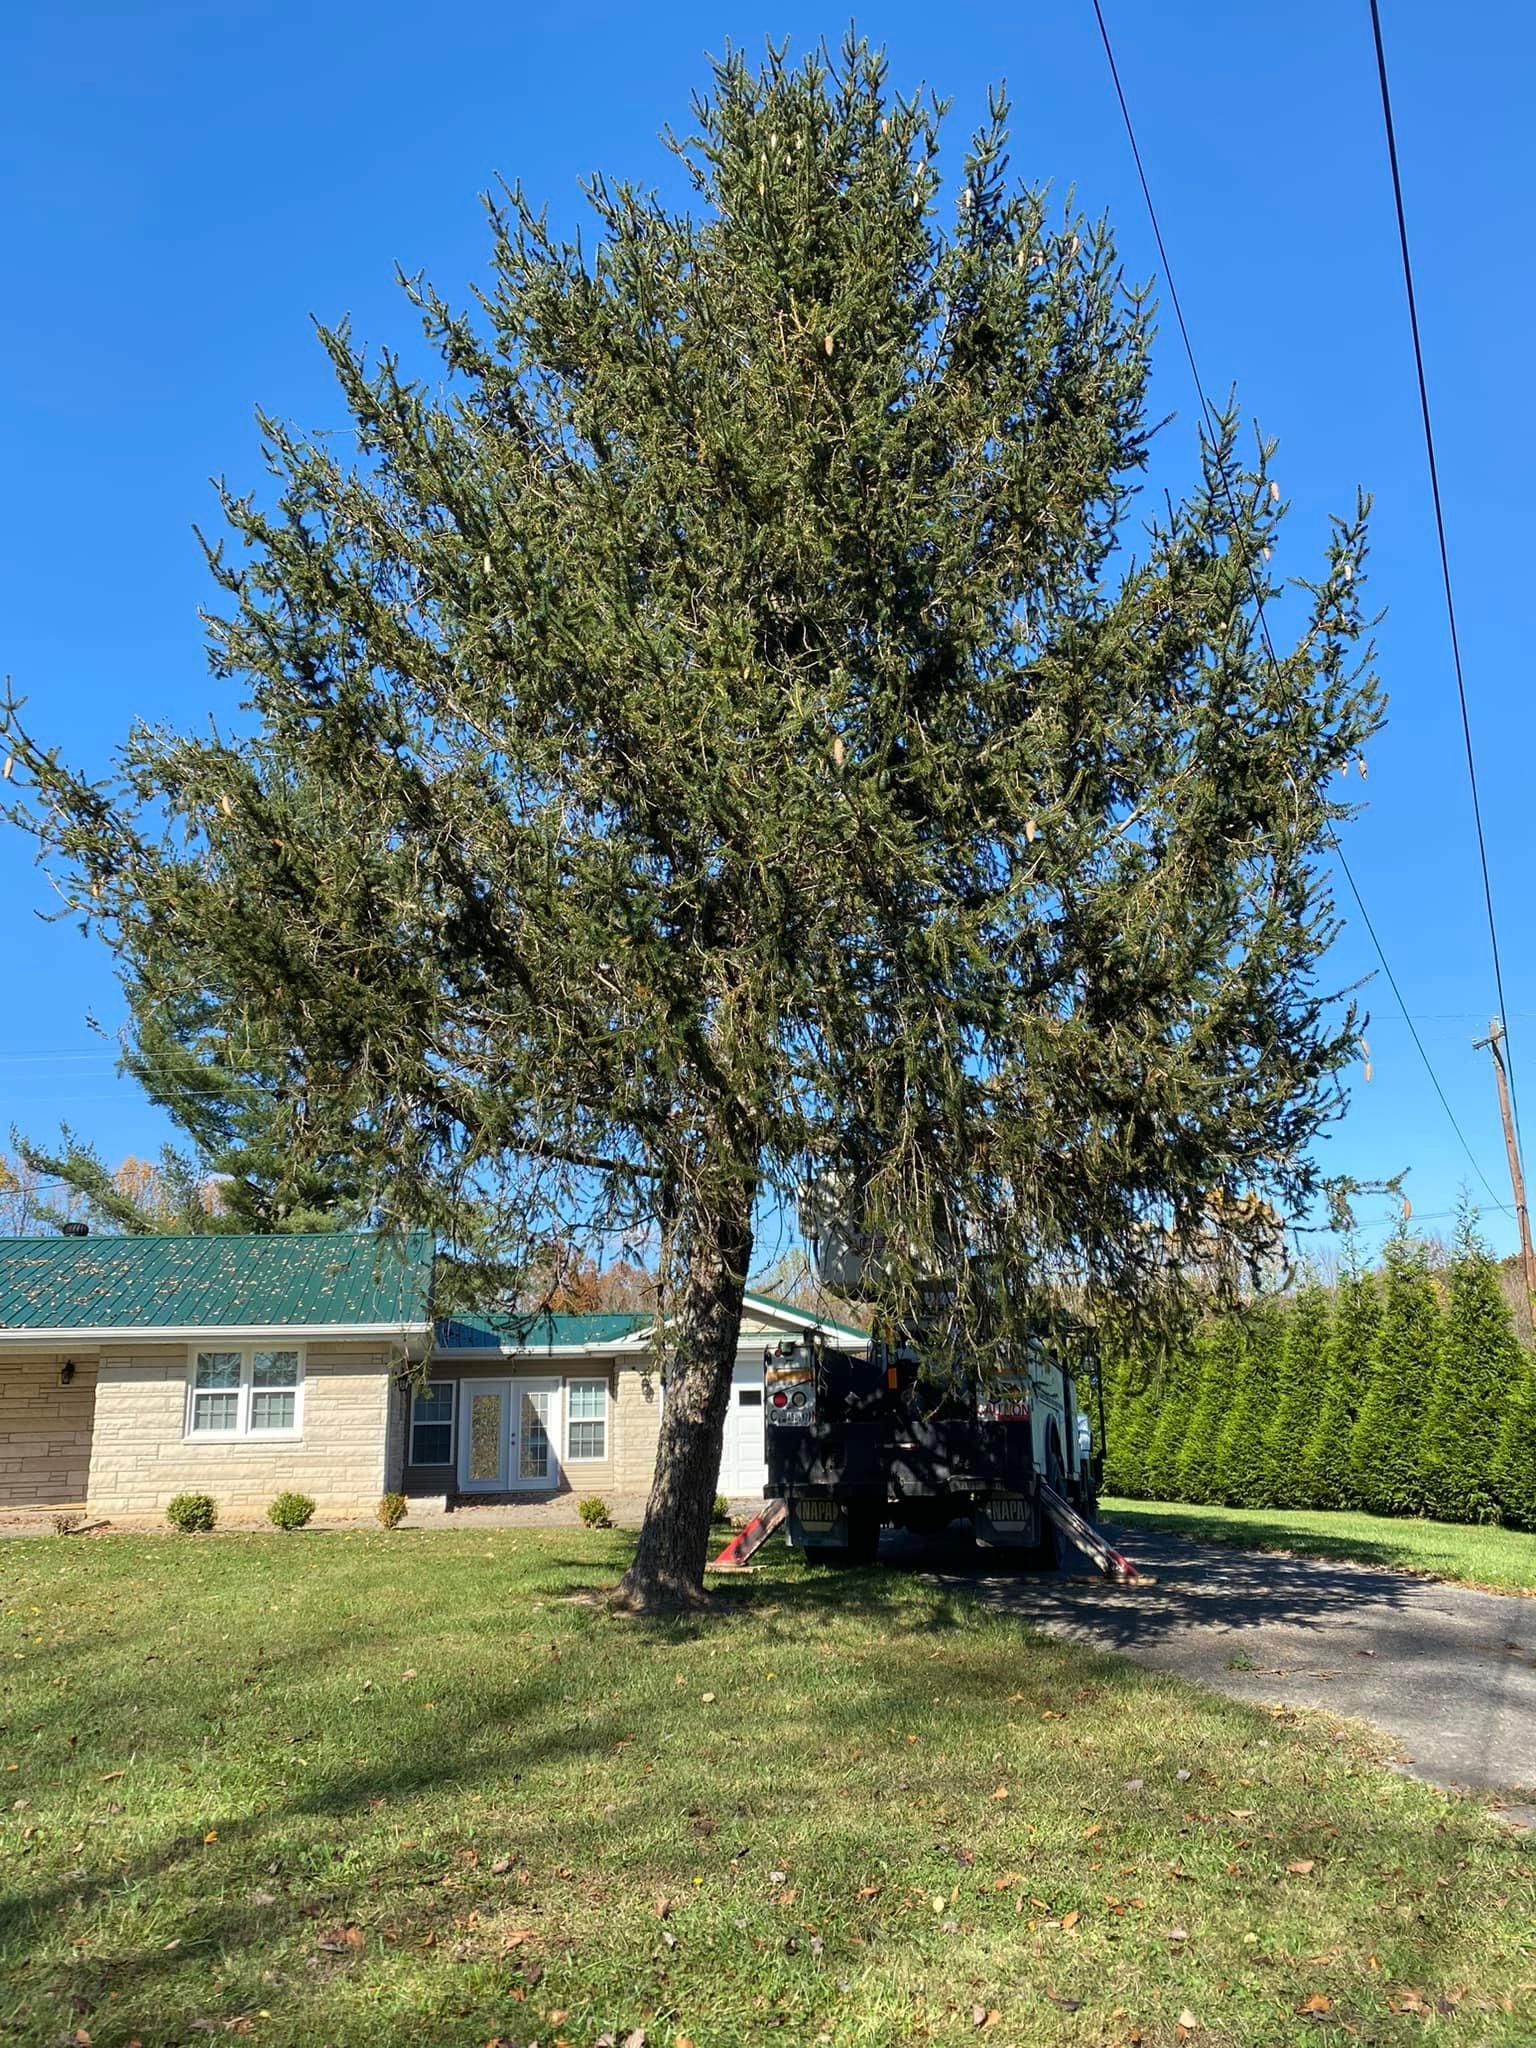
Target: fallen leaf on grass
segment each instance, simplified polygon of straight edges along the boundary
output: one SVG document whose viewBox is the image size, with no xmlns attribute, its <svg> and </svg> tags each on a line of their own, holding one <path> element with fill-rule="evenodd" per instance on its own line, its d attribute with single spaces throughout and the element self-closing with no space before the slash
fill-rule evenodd
<svg viewBox="0 0 1536 2048">
<path fill-rule="evenodd" d="M 534 1930 L 523 1928 L 511 1930 L 503 1938 L 503 1948 L 508 1949 L 517 1947 L 528 1943 L 536 1938 Z"/>
<path fill-rule="evenodd" d="M 1074 2012 L 1081 2009 L 1083 2001 L 1066 1996 L 1047 1986 L 1045 1993 L 1046 1998 L 1054 2005 L 1060 2009 L 1068 2012 Z"/>
<path fill-rule="evenodd" d="M 1095 1823 L 1082 1830 L 1082 1838 L 1087 1841 L 1100 1834 L 1103 1827 L 1103 1823 Z"/>
<path fill-rule="evenodd" d="M 343 1953 L 359 1950 L 365 1946 L 365 1936 L 357 1923 L 348 1923 L 331 1931 L 318 1942 L 317 1946 L 321 1951 L 329 1953 Z"/>
<path fill-rule="evenodd" d="M 1301 1876 L 1310 1875 L 1315 1866 L 1314 1861 L 1310 1859 L 1299 1859 L 1289 1862 L 1286 1867 L 1288 1874 Z"/>
<path fill-rule="evenodd" d="M 1001 2017 L 1000 2009 L 986 2007 L 977 2003 L 972 2009 L 972 2026 L 980 2031 L 998 2023 Z"/>
<path fill-rule="evenodd" d="M 1312 1993 L 1296 2008 L 1300 2014 L 1324 2014 L 1331 2010 L 1332 2000 L 1322 1993 Z"/>
<path fill-rule="evenodd" d="M 1200 2029 L 1201 2023 L 1186 2006 L 1180 2013 L 1176 2026 L 1176 2033 L 1179 2040 L 1185 2040 Z"/>
<path fill-rule="evenodd" d="M 1080 1916 L 1080 1909 L 1072 1909 L 1062 1917 L 1061 1924 L 1063 1930 L 1069 1930 L 1077 1926 Z"/>
<path fill-rule="evenodd" d="M 997 1787 L 992 1795 L 993 1801 L 1006 1801 L 1010 1796 L 1009 1786 L 1004 1784 Z"/>
</svg>

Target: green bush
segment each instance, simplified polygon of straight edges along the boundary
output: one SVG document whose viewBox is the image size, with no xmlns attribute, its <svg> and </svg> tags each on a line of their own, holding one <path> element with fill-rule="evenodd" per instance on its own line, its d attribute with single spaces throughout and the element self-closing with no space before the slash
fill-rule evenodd
<svg viewBox="0 0 1536 2048">
<path fill-rule="evenodd" d="M 212 1496 L 200 1493 L 177 1494 L 168 1504 L 165 1511 L 167 1519 L 176 1530 L 186 1534 L 212 1531 L 217 1519 L 217 1505 Z"/>
<path fill-rule="evenodd" d="M 612 1523 L 606 1502 L 599 1496 L 590 1496 L 581 1500 L 578 1505 L 578 1512 L 580 1519 L 585 1526 L 592 1528 L 610 1528 Z"/>
<path fill-rule="evenodd" d="M 712 1504 L 712 1522 L 718 1525 L 728 1525 L 731 1520 L 730 1502 L 724 1494 L 717 1493 Z"/>
<path fill-rule="evenodd" d="M 296 1491 L 285 1490 L 274 1499 L 268 1510 L 268 1519 L 278 1530 L 293 1531 L 303 1528 L 314 1515 L 316 1504 L 312 1498 Z"/>
<path fill-rule="evenodd" d="M 377 1519 L 386 1530 L 394 1530 L 404 1520 L 408 1510 L 408 1498 L 401 1492 L 390 1492 L 382 1497 L 376 1510 Z"/>
</svg>

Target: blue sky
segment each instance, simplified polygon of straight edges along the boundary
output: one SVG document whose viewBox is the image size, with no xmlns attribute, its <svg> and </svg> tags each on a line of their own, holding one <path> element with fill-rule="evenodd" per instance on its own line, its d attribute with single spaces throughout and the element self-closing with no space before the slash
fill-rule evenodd
<svg viewBox="0 0 1536 2048">
<path fill-rule="evenodd" d="M 183 726 L 234 708 L 206 676 L 197 607 L 210 596 L 192 526 L 214 519 L 210 475 L 259 483 L 254 406 L 324 429 L 341 417 L 310 323 L 349 314 L 360 338 L 409 344 L 413 332 L 392 271 L 424 269 L 453 297 L 482 274 L 488 247 L 475 197 L 500 172 L 576 224 L 581 176 L 598 168 L 672 186 L 659 128 L 684 124 L 709 51 L 788 35 L 796 51 L 843 30 L 847 14 L 797 5 L 509 8 L 448 20 L 399 3 L 78 6 L 19 0 L 9 13 L 0 91 L 0 217 L 5 223 L 8 317 L 0 326 L 0 667 L 30 699 L 33 725 L 99 771 L 131 715 Z M 1371 573 L 1391 722 L 1370 753 L 1366 813 L 1347 830 L 1348 857 L 1471 1150 L 1502 1199 L 1508 1188 L 1487 1056 L 1473 1051 L 1494 1002 L 1364 0 L 1292 0 L 1285 8 L 1233 8 L 1227 0 L 1105 1 L 1203 375 L 1214 394 L 1236 379 L 1245 408 L 1282 442 L 1277 473 L 1292 500 L 1293 561 L 1303 567 L 1360 482 L 1376 494 Z M 1386 31 L 1505 963 L 1513 1056 L 1536 1120 L 1536 977 L 1527 857 L 1529 722 L 1520 542 L 1536 429 L 1523 402 L 1535 287 L 1522 253 L 1531 191 L 1523 95 L 1536 53 L 1536 15 L 1498 1 L 1454 20 L 1424 0 L 1385 0 Z M 859 29 L 888 48 L 897 85 L 927 82 L 955 100 L 952 158 L 998 77 L 1014 91 L 1014 168 L 1112 216 L 1130 272 L 1152 274 L 1153 246 L 1088 3 L 920 6 L 903 2 L 861 15 Z M 113 1157 L 152 1150 L 167 1134 L 86 1024 L 120 1015 L 107 954 L 71 926 L 37 921 L 48 895 L 24 841 L 0 831 L 0 930 L 11 995 L 0 1015 L 0 1122 L 46 1138 L 65 1117 Z M 1373 1080 L 1354 1075 L 1349 1116 L 1325 1143 L 1328 1168 L 1374 1178 L 1406 1168 L 1417 1215 L 1435 1222 L 1473 1176 L 1380 977 L 1369 991 Z M 1174 418 L 1158 460 L 1187 476 L 1195 403 L 1169 317 L 1155 398 Z M 1351 914 L 1334 963 L 1341 983 L 1369 973 L 1375 957 Z M 1490 1213 L 1490 1236 L 1511 1249 L 1512 1224 Z"/>
</svg>

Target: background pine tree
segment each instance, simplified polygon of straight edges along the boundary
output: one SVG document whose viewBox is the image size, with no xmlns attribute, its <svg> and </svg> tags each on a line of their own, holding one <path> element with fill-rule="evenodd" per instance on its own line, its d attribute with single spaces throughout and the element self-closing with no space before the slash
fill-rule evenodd
<svg viewBox="0 0 1536 2048">
<path fill-rule="evenodd" d="M 1400 1233 L 1387 1245 L 1381 1310 L 1369 1378 L 1351 1437 L 1351 1460 L 1357 1505 L 1381 1514 L 1416 1514 L 1424 1511 L 1423 1428 L 1430 1392 L 1439 1368 L 1442 1316 L 1424 1245 Z"/>
<path fill-rule="evenodd" d="M 1267 1299 L 1251 1304 L 1241 1316 L 1240 1366 L 1235 1376 L 1233 1398 L 1217 1442 L 1218 1497 L 1230 1505 L 1256 1507 L 1272 1505 L 1269 1497 L 1266 1437 L 1281 1377 L 1285 1335 L 1285 1315 L 1277 1301 Z"/>
<path fill-rule="evenodd" d="M 1307 1506 L 1305 1462 L 1320 1400 L 1330 1379 L 1332 1304 L 1327 1291 L 1316 1283 L 1303 1286 L 1287 1307 L 1276 1402 L 1265 1440 L 1266 1487 L 1270 1504 L 1280 1507 Z"/>
</svg>

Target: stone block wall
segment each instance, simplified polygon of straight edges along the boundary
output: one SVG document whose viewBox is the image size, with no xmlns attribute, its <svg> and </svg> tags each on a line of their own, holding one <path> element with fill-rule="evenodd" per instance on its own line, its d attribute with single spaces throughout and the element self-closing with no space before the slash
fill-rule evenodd
<svg viewBox="0 0 1536 2048">
<path fill-rule="evenodd" d="M 227 1512 L 260 1514 L 279 1491 L 292 1488 L 312 1496 L 322 1509 L 366 1509 L 376 1504 L 385 1487 L 388 1408 L 393 1360 L 387 1352 L 339 1342 L 306 1345 L 301 1437 L 273 1441 L 189 1438 L 185 1431 L 189 1354 L 186 1346 L 133 1347 L 103 1353 L 99 1364 L 88 1496 L 93 1513 L 153 1516 L 182 1491 L 208 1492 Z"/>
<path fill-rule="evenodd" d="M 94 1361 L 74 1360 L 75 1372 L 67 1385 L 61 1382 L 66 1356 L 18 1354 L 0 1358 L 0 1509 L 84 1503 L 87 1493 L 97 1369 Z"/>
</svg>

